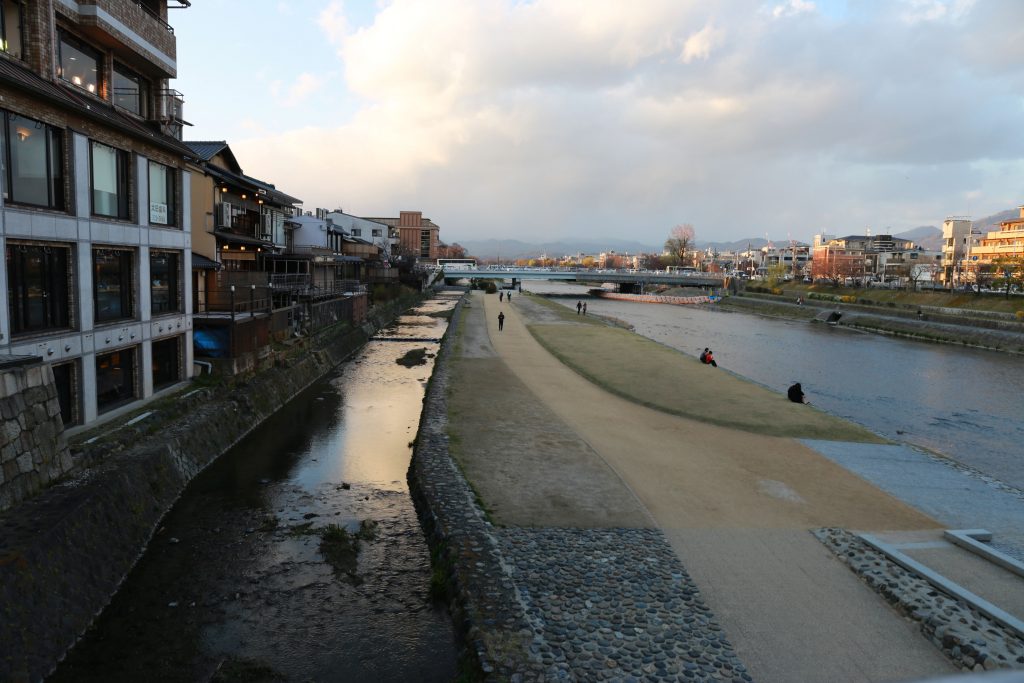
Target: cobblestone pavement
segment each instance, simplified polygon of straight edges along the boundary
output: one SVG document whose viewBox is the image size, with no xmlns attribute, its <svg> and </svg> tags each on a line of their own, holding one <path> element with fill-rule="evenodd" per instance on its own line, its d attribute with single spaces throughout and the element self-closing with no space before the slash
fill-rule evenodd
<svg viewBox="0 0 1024 683">
<path fill-rule="evenodd" d="M 548 680 L 617 681 L 689 681 L 704 680 L 745 681 L 751 680 L 693 583 L 660 531 L 643 529 L 516 529 L 497 530 L 499 544 L 534 636 L 529 652 L 543 663 Z"/>
</svg>

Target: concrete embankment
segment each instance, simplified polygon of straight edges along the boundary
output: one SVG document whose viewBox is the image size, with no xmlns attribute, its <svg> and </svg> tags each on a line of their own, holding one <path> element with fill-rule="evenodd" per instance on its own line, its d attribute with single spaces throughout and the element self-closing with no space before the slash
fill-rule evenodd
<svg viewBox="0 0 1024 683">
<path fill-rule="evenodd" d="M 824 310 L 837 310 L 844 314 L 838 325 L 855 329 L 931 342 L 953 344 L 993 350 L 1016 354 L 1024 354 L 1024 323 L 1007 316 L 1003 319 L 972 317 L 965 312 L 957 314 L 947 309 L 921 308 L 921 316 L 914 310 L 897 310 L 875 306 L 807 300 L 800 306 L 792 300 L 769 295 L 745 294 L 722 299 L 719 306 L 775 317 L 797 320 L 811 320 Z"/>
<path fill-rule="evenodd" d="M 275 366 L 230 387 L 211 387 L 188 391 L 171 399 L 162 422 L 159 407 L 153 417 L 136 425 L 120 427 L 109 439 L 96 441 L 95 453 L 83 453 L 83 461 L 93 464 L 72 480 L 61 482 L 0 517 L 0 681 L 38 681 L 47 676 L 112 597 L 187 484 L 210 463 L 305 388 L 359 349 L 374 331 L 387 324 L 419 298 L 410 298 L 375 308 L 363 327 L 339 325 L 310 340 L 306 347 L 277 357 Z"/>
</svg>

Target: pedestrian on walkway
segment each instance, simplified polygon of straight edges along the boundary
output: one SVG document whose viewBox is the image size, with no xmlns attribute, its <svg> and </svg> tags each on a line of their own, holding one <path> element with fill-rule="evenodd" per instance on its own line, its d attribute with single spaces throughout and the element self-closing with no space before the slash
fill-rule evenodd
<svg viewBox="0 0 1024 683">
<path fill-rule="evenodd" d="M 582 303 L 579 301 L 578 300 L 576 307 L 578 316 L 580 314 L 582 307 Z"/>
<path fill-rule="evenodd" d="M 504 299 L 504 293 L 503 291 L 499 291 L 499 302 L 502 302 Z"/>
<path fill-rule="evenodd" d="M 505 317 L 503 312 L 499 312 L 498 319 L 498 327 L 499 331 L 503 331 L 503 325 Z"/>
<path fill-rule="evenodd" d="M 507 300 L 510 302 L 512 297 L 512 291 L 508 291 L 506 295 Z"/>
<path fill-rule="evenodd" d="M 585 301 L 582 306 L 582 314 L 585 316 L 587 313 L 587 305 Z"/>
</svg>

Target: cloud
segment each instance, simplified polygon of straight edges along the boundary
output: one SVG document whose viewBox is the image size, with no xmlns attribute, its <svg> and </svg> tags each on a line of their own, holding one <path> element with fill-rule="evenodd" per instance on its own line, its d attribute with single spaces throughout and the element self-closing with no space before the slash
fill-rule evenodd
<svg viewBox="0 0 1024 683">
<path fill-rule="evenodd" d="M 286 106 L 295 106 L 305 99 L 320 88 L 324 81 L 323 77 L 308 73 L 302 73 L 297 78 L 295 82 L 288 90 L 286 102 Z"/>
<path fill-rule="evenodd" d="M 813 12 L 816 8 L 815 3 L 807 0 L 789 0 L 788 2 L 776 5 L 771 9 L 771 16 L 777 19 L 785 17 L 793 16 L 804 13 Z"/>
<path fill-rule="evenodd" d="M 948 199 L 982 187 L 985 197 L 1000 198 L 1019 192 L 1006 169 L 1020 168 L 1024 145 L 1018 130 L 1024 60 L 1003 59 L 990 48 L 1017 36 L 1020 10 L 960 1 L 913 0 L 841 20 L 820 15 L 814 3 L 798 0 L 766 6 L 759 0 L 697 1 L 653 0 L 631 5 L 613 0 L 434 0 L 430 3 L 396 0 L 381 7 L 373 21 L 355 28 L 338 1 L 318 14 L 317 25 L 337 52 L 338 69 L 360 106 L 334 126 L 302 127 L 266 134 L 258 130 L 233 145 L 248 170 L 305 199 L 307 207 L 337 204 L 365 215 L 396 214 L 400 208 L 422 209 L 456 239 L 491 230 L 494 236 L 550 236 L 554 233 L 618 235 L 625 229 L 657 245 L 676 222 L 695 222 L 700 239 L 743 237 L 787 230 L 803 238 L 815 231 L 844 232 L 869 226 L 934 223 L 953 210 Z M 290 103 L 324 89 L 328 78 L 305 72 L 288 91 Z M 985 29 L 983 38 L 963 27 Z"/>
<path fill-rule="evenodd" d="M 719 44 L 724 34 L 709 24 L 686 39 L 680 59 L 684 64 L 688 64 L 697 59 L 707 60 L 710 55 L 712 48 Z"/>
</svg>

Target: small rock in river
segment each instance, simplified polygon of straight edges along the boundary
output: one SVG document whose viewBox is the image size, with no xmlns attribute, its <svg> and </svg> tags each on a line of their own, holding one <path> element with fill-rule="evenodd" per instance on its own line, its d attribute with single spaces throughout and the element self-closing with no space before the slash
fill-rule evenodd
<svg viewBox="0 0 1024 683">
<path fill-rule="evenodd" d="M 178 606 L 178 602 L 174 601 L 168 603 L 168 607 L 172 608 L 176 608 Z"/>
<path fill-rule="evenodd" d="M 169 543 L 174 544 L 175 544 L 179 543 L 179 539 L 175 537 L 171 537 L 170 539 L 169 537 Z"/>
</svg>

